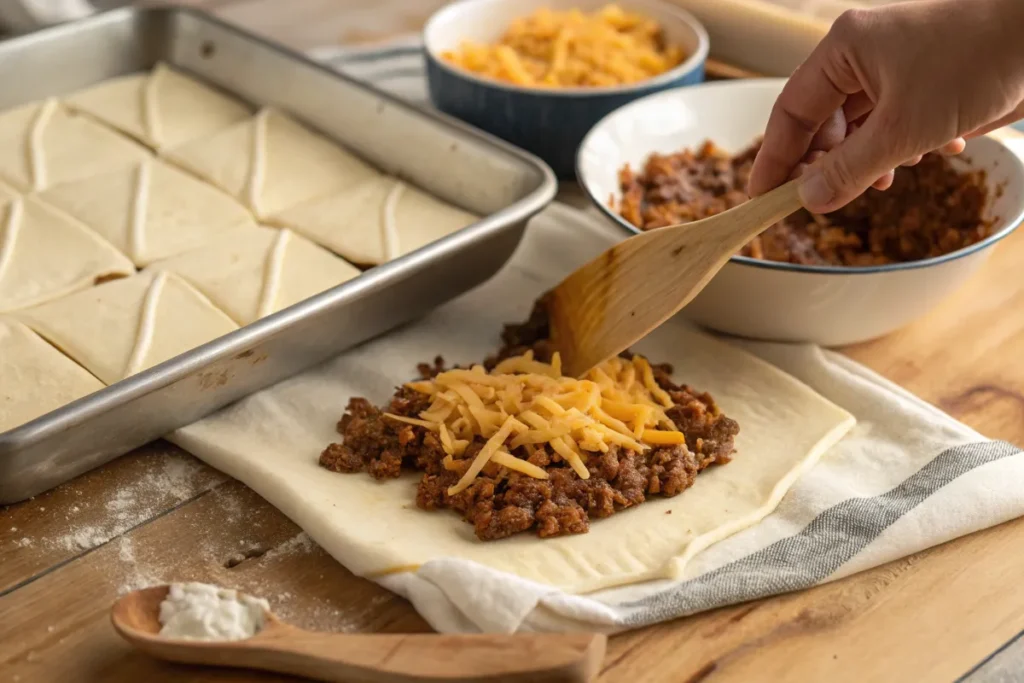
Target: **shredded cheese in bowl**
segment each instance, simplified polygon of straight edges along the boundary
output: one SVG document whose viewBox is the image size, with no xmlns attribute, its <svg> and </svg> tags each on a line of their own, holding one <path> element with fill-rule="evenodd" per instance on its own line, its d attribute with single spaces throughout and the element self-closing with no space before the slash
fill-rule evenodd
<svg viewBox="0 0 1024 683">
<path fill-rule="evenodd" d="M 536 449 L 545 446 L 572 467 L 581 480 L 590 478 L 587 462 L 591 454 L 606 453 L 613 444 L 639 453 L 653 446 L 685 444 L 685 436 L 664 412 L 674 404 L 670 396 L 657 385 L 649 362 L 641 357 L 611 359 L 578 380 L 562 376 L 560 358 L 556 352 L 551 363 L 539 362 L 531 352 L 504 360 L 488 373 L 483 366 L 445 371 L 430 380 L 409 383 L 405 386 L 432 397 L 431 405 L 416 418 L 385 414 L 390 419 L 423 427 L 437 434 L 446 454 L 443 466 L 452 471 L 466 466 L 463 456 L 475 437 L 487 439 L 458 482 L 447 491 L 454 496 L 468 487 L 490 462 L 535 478 L 548 479 L 547 471 L 530 461 Z"/>
<path fill-rule="evenodd" d="M 626 12 L 613 3 L 589 14 L 576 9 L 561 11 L 542 8 L 528 16 L 515 20 L 496 44 L 486 45 L 466 41 L 456 50 L 443 53 L 442 58 L 454 65 L 480 75 L 522 86 L 537 87 L 606 87 L 634 83 L 652 78 L 681 64 L 687 58 L 680 46 L 666 44 L 661 26 L 653 20 L 639 14 Z"/>
</svg>

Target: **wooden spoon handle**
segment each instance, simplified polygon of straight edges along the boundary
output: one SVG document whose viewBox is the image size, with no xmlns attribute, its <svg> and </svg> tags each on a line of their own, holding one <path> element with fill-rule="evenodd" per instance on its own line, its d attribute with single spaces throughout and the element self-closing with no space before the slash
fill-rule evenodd
<svg viewBox="0 0 1024 683">
<path fill-rule="evenodd" d="M 288 628 L 273 628 L 251 640 L 251 647 L 239 648 L 246 651 L 247 666 L 315 679 L 351 683 L 417 683 L 442 681 L 504 683 L 562 682 L 585 683 L 597 674 L 605 652 L 606 636 L 592 633 L 502 635 L 450 635 L 428 634 L 394 635 L 317 633 Z"/>
<path fill-rule="evenodd" d="M 714 230 L 731 230 L 733 242 L 740 247 L 772 225 L 793 213 L 802 207 L 798 192 L 798 180 L 792 180 L 760 196 L 742 204 L 729 211 L 729 221 L 720 221 L 714 226 Z"/>
</svg>

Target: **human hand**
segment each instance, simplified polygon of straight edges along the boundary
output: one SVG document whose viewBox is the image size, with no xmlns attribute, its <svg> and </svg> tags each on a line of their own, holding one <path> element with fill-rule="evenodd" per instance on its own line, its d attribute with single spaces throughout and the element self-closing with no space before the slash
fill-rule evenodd
<svg viewBox="0 0 1024 683">
<path fill-rule="evenodd" d="M 794 72 L 774 106 L 749 182 L 750 195 L 759 195 L 800 174 L 800 194 L 805 207 L 820 214 L 836 210 L 872 186 L 886 190 L 892 182 L 894 167 L 917 163 L 923 154 L 935 150 L 952 155 L 964 150 L 964 139 L 981 135 L 1024 117 L 1024 42 L 1019 35 L 1024 22 L 1024 0 L 922 0 L 875 9 L 849 11 L 842 14 L 805 63 Z"/>
</svg>

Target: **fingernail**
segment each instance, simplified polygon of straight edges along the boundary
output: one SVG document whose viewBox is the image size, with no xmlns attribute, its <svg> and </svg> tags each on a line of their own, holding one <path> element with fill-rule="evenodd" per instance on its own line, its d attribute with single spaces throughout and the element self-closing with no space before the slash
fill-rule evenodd
<svg viewBox="0 0 1024 683">
<path fill-rule="evenodd" d="M 817 168 L 812 166 L 802 175 L 798 189 L 798 194 L 803 205 L 809 208 L 822 207 L 828 205 L 836 195 L 827 182 L 823 173 Z"/>
</svg>

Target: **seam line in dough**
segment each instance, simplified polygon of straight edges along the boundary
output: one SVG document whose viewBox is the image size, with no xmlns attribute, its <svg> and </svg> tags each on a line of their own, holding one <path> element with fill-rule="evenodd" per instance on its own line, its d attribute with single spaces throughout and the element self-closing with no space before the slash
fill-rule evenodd
<svg viewBox="0 0 1024 683">
<path fill-rule="evenodd" d="M 129 251 L 134 260 L 141 259 L 142 252 L 145 247 L 145 227 L 149 198 L 151 170 L 149 161 L 144 161 L 139 164 L 136 174 L 135 194 L 133 199 L 129 230 Z"/>
<path fill-rule="evenodd" d="M 24 208 L 22 199 L 18 198 L 10 202 L 3 236 L 3 240 L 0 244 L 0 281 L 2 281 L 4 273 L 13 257 L 14 248 L 20 228 Z"/>
<path fill-rule="evenodd" d="M 292 231 L 283 228 L 278 233 L 266 260 L 265 265 L 262 291 L 257 311 L 257 319 L 262 318 L 272 313 L 280 285 L 286 248 Z"/>
<path fill-rule="evenodd" d="M 258 200 L 264 180 L 264 167 L 268 110 L 264 109 L 255 116 L 253 123 L 250 158 L 250 165 L 247 192 L 248 203 L 253 212 L 259 216 Z"/>
<path fill-rule="evenodd" d="M 142 91 L 142 101 L 144 124 L 147 135 L 157 148 L 161 145 L 161 123 L 159 116 L 156 98 L 158 82 L 162 70 L 156 69 L 145 81 Z"/>
<path fill-rule="evenodd" d="M 57 106 L 57 99 L 49 98 L 43 102 L 37 113 L 29 132 L 29 158 L 31 170 L 33 190 L 38 191 L 44 189 L 47 179 L 45 164 L 45 156 L 43 146 L 43 134 Z"/>
<path fill-rule="evenodd" d="M 399 236 L 397 227 L 396 212 L 397 204 L 405 188 L 404 182 L 396 180 L 386 197 L 383 205 L 382 230 L 382 239 L 386 262 L 398 257 L 400 253 Z"/>
<path fill-rule="evenodd" d="M 166 271 L 159 271 L 148 287 L 144 300 L 135 342 L 132 353 L 126 365 L 123 377 L 128 377 L 138 372 L 150 348 L 154 334 L 156 312 L 160 294 L 167 277 Z"/>
</svg>

